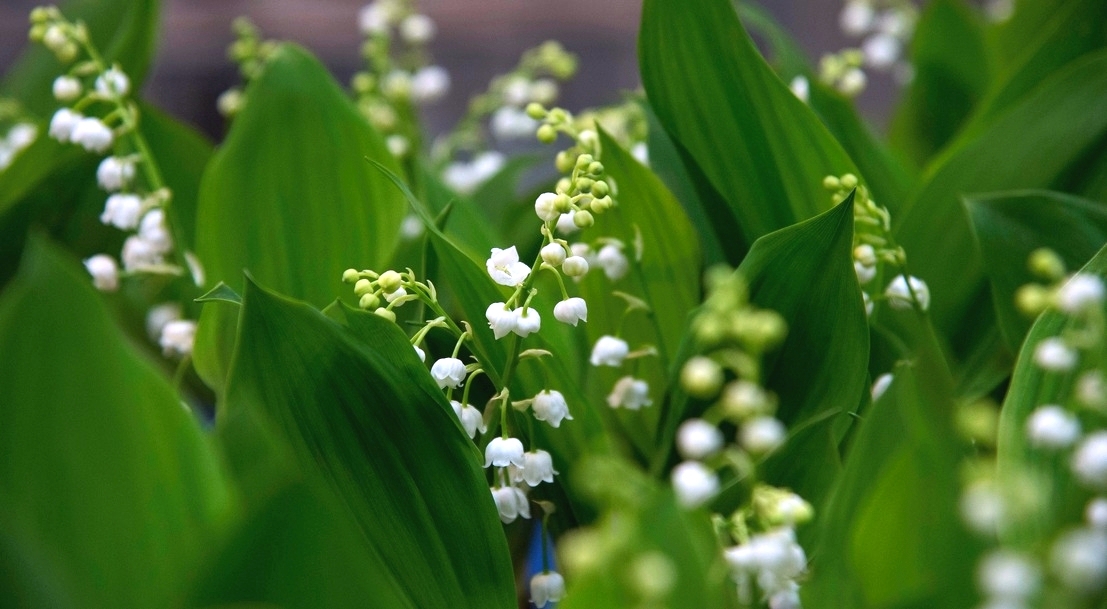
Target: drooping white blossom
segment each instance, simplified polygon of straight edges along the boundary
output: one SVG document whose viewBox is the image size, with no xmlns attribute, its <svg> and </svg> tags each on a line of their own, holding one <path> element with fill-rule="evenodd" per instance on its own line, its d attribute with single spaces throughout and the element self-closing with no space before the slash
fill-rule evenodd
<svg viewBox="0 0 1107 609">
<path fill-rule="evenodd" d="M 187 356 L 192 353 L 195 338 L 196 322 L 191 320 L 175 320 L 165 323 L 158 343 L 166 355 Z"/>
<path fill-rule="evenodd" d="M 557 198 L 557 194 L 550 192 L 546 192 L 539 195 L 535 200 L 534 209 L 537 217 L 545 222 L 553 221 L 559 218 L 561 214 L 555 208 L 554 202 Z"/>
<path fill-rule="evenodd" d="M 479 410 L 472 406 L 467 404 L 462 404 L 456 400 L 451 400 L 451 405 L 455 413 L 469 437 L 474 439 L 478 432 L 483 433 L 487 432 L 487 427 Z"/>
<path fill-rule="evenodd" d="M 500 339 L 508 335 L 516 329 L 519 316 L 513 309 L 507 308 L 504 302 L 497 302 L 491 304 L 486 310 L 486 318 L 490 327 L 493 331 L 496 339 Z"/>
<path fill-rule="evenodd" d="M 1027 421 L 1027 433 L 1030 443 L 1037 447 L 1051 449 L 1059 449 L 1066 448 L 1072 445 L 1079 439 L 1081 432 L 1081 426 L 1077 417 L 1061 406 L 1055 405 L 1045 405 L 1037 408 L 1033 411 Z"/>
<path fill-rule="evenodd" d="M 600 249 L 597 255 L 597 261 L 607 277 L 613 281 L 617 281 L 625 276 L 629 270 L 629 262 L 621 247 L 614 244 L 607 244 Z"/>
<path fill-rule="evenodd" d="M 543 262 L 555 267 L 559 266 L 566 260 L 566 252 L 564 247 L 559 243 L 550 243 L 543 247 L 540 252 Z"/>
<path fill-rule="evenodd" d="M 100 153 L 104 152 L 112 146 L 114 139 L 113 131 L 98 118 L 81 118 L 73 127 L 69 137 L 72 142 L 82 146 L 86 151 Z"/>
<path fill-rule="evenodd" d="M 624 376 L 617 380 L 606 400 L 610 408 L 625 408 L 629 410 L 637 410 L 645 406 L 649 406 L 653 403 L 649 395 L 649 387 L 647 381 L 629 376 Z"/>
<path fill-rule="evenodd" d="M 1055 372 L 1064 372 L 1073 368 L 1077 362 L 1077 353 L 1060 338 L 1052 337 L 1040 341 L 1035 348 L 1033 358 L 1035 363 L 1044 370 Z"/>
<path fill-rule="evenodd" d="M 566 258 L 562 264 L 562 271 L 568 276 L 575 278 L 583 277 L 589 271 L 589 263 L 585 257 L 577 255 L 573 255 Z"/>
<path fill-rule="evenodd" d="M 577 232 L 580 228 L 575 221 L 576 210 L 571 210 L 568 212 L 560 214 L 556 223 L 556 229 L 559 233 L 567 235 Z"/>
<path fill-rule="evenodd" d="M 916 277 L 906 277 L 902 275 L 898 275 L 890 282 L 885 291 L 889 305 L 895 309 L 905 310 L 912 308 L 912 304 L 917 298 L 917 304 L 921 310 L 926 311 L 930 303 L 930 293 L 927 284 L 922 280 Z"/>
<path fill-rule="evenodd" d="M 1102 590 L 1107 582 L 1107 532 L 1084 528 L 1077 528 L 1062 534 L 1054 543 L 1050 552 L 1050 564 L 1054 573 L 1065 586 L 1079 593 L 1086 594 Z"/>
<path fill-rule="evenodd" d="M 739 435 L 742 446 L 748 451 L 754 454 L 762 454 L 770 452 L 782 444 L 786 437 L 786 429 L 780 421 L 772 417 L 766 416 L 759 416 L 745 422 L 740 428 Z"/>
<path fill-rule="evenodd" d="M 109 196 L 106 201 L 104 209 L 99 220 L 106 225 L 111 225 L 123 230 L 131 230 L 138 227 L 143 204 L 142 200 L 138 195 L 117 193 Z"/>
<path fill-rule="evenodd" d="M 556 304 L 554 308 L 554 315 L 556 319 L 562 322 L 576 327 L 579 321 L 587 321 L 587 303 L 583 298 L 577 297 L 571 297 Z"/>
<path fill-rule="evenodd" d="M 525 466 L 524 449 L 520 440 L 516 438 L 494 437 L 486 447 L 484 467 L 494 466 L 499 467 L 506 467 L 510 465 L 521 467 Z"/>
<path fill-rule="evenodd" d="M 478 187 L 500 171 L 506 162 L 506 158 L 502 153 L 495 151 L 486 151 L 476 155 L 468 162 L 454 162 L 447 166 L 443 173 L 443 179 L 452 189 L 461 194 L 472 194 Z"/>
<path fill-rule="evenodd" d="M 524 454 L 525 463 L 522 468 L 512 467 L 512 481 L 516 483 L 524 482 L 531 487 L 535 487 L 543 482 L 552 483 L 554 475 L 559 473 L 553 468 L 552 457 L 546 450 L 536 450 Z"/>
<path fill-rule="evenodd" d="M 514 106 L 503 106 L 496 110 L 490 118 L 489 127 L 494 136 L 499 140 L 509 141 L 532 137 L 535 133 L 539 126 L 539 122 L 532 118 L 523 110 Z"/>
<path fill-rule="evenodd" d="M 680 376 L 681 386 L 690 396 L 700 399 L 708 399 L 714 397 L 722 386 L 724 379 L 724 372 L 721 366 L 709 357 L 700 355 L 689 358 L 682 367 Z"/>
<path fill-rule="evenodd" d="M 1057 291 L 1057 307 L 1068 314 L 1076 314 L 1089 307 L 1102 305 L 1106 290 L 1103 280 L 1097 276 L 1085 273 L 1079 273 L 1074 276 Z"/>
<path fill-rule="evenodd" d="M 609 335 L 604 335 L 598 339 L 592 351 L 590 358 L 590 363 L 594 366 L 607 366 L 620 367 L 629 353 L 629 346 L 625 340 Z"/>
<path fill-rule="evenodd" d="M 714 425 L 702 419 L 695 418 L 684 421 L 679 428 L 677 434 L 677 447 L 681 455 L 686 459 L 701 460 L 719 451 L 724 444 L 724 438 L 721 431 Z"/>
<path fill-rule="evenodd" d="M 671 482 L 680 504 L 688 508 L 693 508 L 703 504 L 717 493 L 719 486 L 718 476 L 703 464 L 697 461 L 685 461 L 675 466 L 671 474 Z"/>
<path fill-rule="evenodd" d="M 529 503 L 523 491 L 513 486 L 506 486 L 498 488 L 492 488 L 491 492 L 501 520 L 505 524 L 509 524 L 515 521 L 520 516 L 527 519 L 531 518 Z"/>
<path fill-rule="evenodd" d="M 79 98 L 83 91 L 81 83 L 77 78 L 62 75 L 56 78 L 53 83 L 52 88 L 52 92 L 56 100 L 63 102 L 69 102 Z"/>
<path fill-rule="evenodd" d="M 902 54 L 903 46 L 901 41 L 896 37 L 886 33 L 877 33 L 865 39 L 861 47 L 865 64 L 879 70 L 885 70 L 893 66 Z"/>
<path fill-rule="evenodd" d="M 531 578 L 530 585 L 531 600 L 537 608 L 541 609 L 545 607 L 548 603 L 557 602 L 563 599 L 565 595 L 565 583 L 563 577 L 555 571 L 546 571 L 535 575 Z"/>
<path fill-rule="evenodd" d="M 84 260 L 85 267 L 93 279 L 93 284 L 98 290 L 108 292 L 114 291 L 118 288 L 119 282 L 119 270 L 115 259 L 108 255 L 104 254 L 98 254 Z"/>
<path fill-rule="evenodd" d="M 1090 500 L 1085 509 L 1085 517 L 1089 527 L 1102 531 L 1107 532 L 1107 497 L 1097 497 Z"/>
<path fill-rule="evenodd" d="M 978 565 L 977 576 L 978 586 L 985 595 L 994 599 L 1002 599 L 1012 601 L 1024 601 L 1037 593 L 1042 581 L 1042 575 L 1038 567 L 1028 557 L 1010 550 L 1001 549 L 993 551 L 984 556 Z"/>
<path fill-rule="evenodd" d="M 437 29 L 435 23 L 429 16 L 422 14 L 412 14 L 402 20 L 399 25 L 399 32 L 404 41 L 410 44 L 425 44 L 431 40 L 435 36 Z"/>
<path fill-rule="evenodd" d="M 1079 480 L 1088 487 L 1101 490 L 1107 490 L 1107 431 L 1099 431 L 1085 437 L 1075 450 L 1071 462 L 1071 469 Z"/>
<path fill-rule="evenodd" d="M 569 411 L 567 402 L 561 392 L 554 390 L 545 390 L 540 392 L 534 397 L 532 407 L 534 416 L 537 420 L 547 422 L 554 428 L 558 428 L 563 420 L 574 420 Z"/>
<path fill-rule="evenodd" d="M 871 4 L 865 0 L 848 0 L 843 7 L 839 17 L 839 24 L 842 31 L 851 36 L 860 36 L 871 30 L 875 20 L 875 12 Z"/>
<path fill-rule="evenodd" d="M 541 327 L 541 318 L 537 310 L 532 307 L 516 309 L 513 313 L 515 317 L 514 327 L 512 331 L 521 337 L 526 337 L 539 331 Z"/>
<path fill-rule="evenodd" d="M 457 388 L 464 380 L 466 375 L 465 364 L 459 359 L 451 357 L 438 359 L 431 367 L 431 374 L 440 388 Z"/>
<path fill-rule="evenodd" d="M 138 236 L 161 253 L 167 253 L 172 249 L 173 243 L 166 219 L 164 210 L 160 208 L 150 210 L 143 215 L 138 228 Z"/>
<path fill-rule="evenodd" d="M 722 405 L 727 412 L 741 419 L 745 419 L 767 413 L 771 406 L 771 399 L 767 392 L 757 384 L 747 380 L 735 380 L 727 384 L 722 395 Z"/>
<path fill-rule="evenodd" d="M 805 103 L 809 103 L 810 87 L 808 79 L 802 75 L 797 75 L 790 81 L 789 88 L 794 95 L 800 100 Z"/>
<path fill-rule="evenodd" d="M 132 235 L 125 240 L 121 256 L 124 268 L 128 272 L 139 272 L 163 264 L 163 250 L 144 240 L 138 235 Z"/>
<path fill-rule="evenodd" d="M 506 249 L 492 248 L 490 257 L 486 262 L 487 271 L 496 283 L 511 287 L 515 287 L 522 283 L 529 275 L 531 271 L 530 267 L 524 263 L 520 262 L 517 250 L 515 246 Z"/>
<path fill-rule="evenodd" d="M 421 362 L 426 362 L 426 355 L 424 350 L 417 345 L 413 345 L 414 350 L 416 354 L 419 358 Z"/>
<path fill-rule="evenodd" d="M 153 340 L 158 340 L 166 324 L 172 321 L 183 319 L 181 305 L 175 302 L 166 302 L 153 307 L 147 312 L 146 319 L 146 327 L 147 335 Z"/>
<path fill-rule="evenodd" d="M 97 93 L 104 97 L 112 99 L 118 99 L 124 97 L 130 93 L 130 81 L 127 75 L 117 68 L 113 67 L 102 73 L 96 80 L 94 86 Z"/>
<path fill-rule="evenodd" d="M 72 132 L 76 126 L 84 117 L 80 114 L 68 108 L 61 108 L 55 112 L 51 120 L 48 130 L 49 136 L 60 142 L 65 143 L 72 141 Z"/>
<path fill-rule="evenodd" d="M 102 160 L 97 169 L 97 181 L 101 188 L 109 192 L 114 192 L 120 190 L 134 179 L 135 171 L 134 163 L 121 157 L 109 156 Z"/>
</svg>

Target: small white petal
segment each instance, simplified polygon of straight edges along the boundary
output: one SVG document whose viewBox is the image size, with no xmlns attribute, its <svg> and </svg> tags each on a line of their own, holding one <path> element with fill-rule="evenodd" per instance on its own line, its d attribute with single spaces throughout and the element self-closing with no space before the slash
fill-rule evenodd
<svg viewBox="0 0 1107 609">
<path fill-rule="evenodd" d="M 629 346 L 625 341 L 616 337 L 606 335 L 600 337 L 597 341 L 591 354 L 590 363 L 594 366 L 607 366 L 620 367 L 629 353 Z"/>
<path fill-rule="evenodd" d="M 719 482 L 717 475 L 701 463 L 694 461 L 685 461 L 676 466 L 673 470 L 671 476 L 671 482 L 678 500 L 684 507 L 691 508 L 699 506 L 715 495 L 718 490 Z"/>
<path fill-rule="evenodd" d="M 535 419 L 549 423 L 553 428 L 558 428 L 563 420 L 573 420 L 568 407 L 567 402 L 562 393 L 555 390 L 546 390 L 537 394 L 533 400 L 532 408 Z"/>
</svg>

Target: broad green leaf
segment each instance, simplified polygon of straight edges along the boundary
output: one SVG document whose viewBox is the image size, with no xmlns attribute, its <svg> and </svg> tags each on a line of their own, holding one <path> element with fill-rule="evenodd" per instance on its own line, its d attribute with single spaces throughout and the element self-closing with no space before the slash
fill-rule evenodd
<svg viewBox="0 0 1107 609">
<path fill-rule="evenodd" d="M 73 0 L 60 7 L 64 15 L 71 21 L 82 20 L 88 27 L 90 38 L 107 62 L 119 62 L 132 81 L 134 90 L 140 89 L 154 52 L 161 4 L 156 0 Z M 52 94 L 52 81 L 67 70 L 44 45 L 28 43 L 28 47 L 9 69 L 0 83 L 0 96 L 14 97 L 20 101 L 27 111 L 39 114 L 41 118 L 48 118 L 58 105 Z"/>
<path fill-rule="evenodd" d="M 817 74 L 811 67 L 806 53 L 785 29 L 779 25 L 768 11 L 750 2 L 740 2 L 737 7 L 739 16 L 752 34 L 762 36 L 770 49 L 769 60 L 778 75 L 786 84 L 799 75 L 807 79 L 809 88 L 808 104 L 857 165 L 874 197 L 894 212 L 908 193 L 914 177 L 901 160 L 895 156 L 859 115 L 852 101 L 821 82 Z"/>
<path fill-rule="evenodd" d="M 1070 269 L 1080 268 L 1107 242 L 1107 211 L 1099 204 L 1065 194 L 1046 191 L 1015 191 L 967 197 L 965 202 L 979 247 L 986 275 L 990 282 L 999 328 L 1010 351 L 1017 353 L 1032 322 L 1015 308 L 1015 294 L 1018 288 L 1035 280 L 1027 265 L 1031 251 L 1040 247 L 1047 247 L 1058 253 Z"/>
<path fill-rule="evenodd" d="M 196 249 L 210 283 L 222 281 L 239 290 L 243 268 L 272 288 L 320 307 L 350 291 L 339 280 L 346 267 L 371 268 L 387 265 L 396 244 L 405 208 L 387 181 L 364 160 L 375 159 L 398 172 L 394 159 L 322 65 L 301 48 L 283 44 L 247 89 L 248 103 L 234 121 L 225 142 L 210 162 L 201 184 L 197 215 Z M 217 389 L 222 387 L 233 339 L 233 316 L 219 306 L 202 315 L 195 357 L 205 381 Z"/>
<path fill-rule="evenodd" d="M 224 407 L 218 415 L 221 428 L 250 421 L 291 456 L 309 479 L 324 481 L 358 525 L 366 544 L 382 559 L 365 578 L 412 607 L 512 607 L 513 578 L 507 547 L 485 477 L 472 445 L 450 407 L 398 327 L 378 316 L 363 313 L 359 335 L 352 334 L 305 303 L 285 299 L 248 282 L 244 295 L 237 346 Z"/>
<path fill-rule="evenodd" d="M 758 240 L 738 270 L 748 284 L 751 302 L 760 308 L 776 310 L 788 324 L 787 340 L 765 358 L 763 372 L 767 386 L 779 396 L 780 410 L 776 415 L 796 433 L 772 467 L 784 477 L 773 482 L 796 485 L 796 490 L 817 504 L 836 473 L 836 461 L 811 460 L 811 454 L 824 455 L 832 420 L 855 410 L 868 385 L 869 335 L 863 303 L 852 262 L 853 204 L 852 196 L 831 211 L 791 227 L 770 234 Z M 666 420 L 666 446 L 671 445 L 680 421 L 696 414 L 697 404 L 681 404 L 688 399 L 678 393 Z M 786 461 L 793 458 L 807 464 L 795 470 Z M 826 475 L 809 476 L 803 471 L 807 467 Z M 800 373 L 804 382 L 795 381 Z"/>
<path fill-rule="evenodd" d="M 60 593 L 86 606 L 172 607 L 190 569 L 197 568 L 205 550 L 224 526 L 232 504 L 226 480 L 206 437 L 161 373 L 122 337 L 85 273 L 40 237 L 31 240 L 19 274 L 0 299 L 0 352 L 9 354 L 0 370 L 4 396 L 0 411 L 0 502 L 4 516 L 0 524 L 7 537 L 23 543 L 28 557 L 42 563 L 41 575 L 53 579 Z"/>
<path fill-rule="evenodd" d="M 971 114 L 989 86 L 989 68 L 984 36 L 984 25 L 978 11 L 961 0 L 937 0 L 928 4 L 922 14 L 911 45 L 910 60 L 915 73 L 892 120 L 890 135 L 892 142 L 921 167 L 951 140 Z"/>
<path fill-rule="evenodd" d="M 691 4 L 680 0 L 645 0 L 638 46 L 642 79 L 650 103 L 669 134 L 707 178 L 711 187 L 723 196 L 746 244 L 765 234 L 827 210 L 827 196 L 821 185 L 823 177 L 857 171 L 851 160 L 811 110 L 790 92 L 758 53 L 728 0 L 705 0 Z"/>
<path fill-rule="evenodd" d="M 936 164 L 906 210 L 893 218 L 898 242 L 906 249 L 910 272 L 926 280 L 932 295 L 931 309 L 936 328 L 953 338 L 954 352 L 963 359 L 972 344 L 969 340 L 983 309 L 988 306 L 981 262 L 975 250 L 968 219 L 960 200 L 962 194 L 1024 188 L 1048 188 L 1072 166 L 1082 160 L 1089 146 L 1107 135 L 1107 112 L 1088 112 L 1107 98 L 1107 51 L 1079 60 L 1056 74 L 974 139 L 960 139 Z"/>
<path fill-rule="evenodd" d="M 978 544 L 961 528 L 957 506 L 960 491 L 958 468 L 963 451 L 952 429 L 952 382 L 934 339 L 919 321 L 909 319 L 900 325 L 915 327 L 920 333 L 907 337 L 910 358 L 896 366 L 892 386 L 862 416 L 838 483 L 826 507 L 816 514 L 819 541 L 813 553 L 810 580 L 800 589 L 807 605 L 828 607 L 879 608 L 965 607 L 976 601 L 973 573 Z M 889 311 L 893 315 L 911 318 L 917 313 Z"/>
<path fill-rule="evenodd" d="M 1063 523 L 1077 520 L 1089 493 L 1078 486 L 1071 473 L 1070 460 L 1065 453 L 1030 446 L 1027 436 L 1027 421 L 1034 409 L 1046 404 L 1072 405 L 1075 385 L 1075 374 L 1044 371 L 1034 363 L 1034 351 L 1042 340 L 1059 335 L 1074 325 L 1072 318 L 1055 309 L 1049 309 L 1039 317 L 1030 329 L 1020 351 L 1008 392 L 1001 411 L 998 431 L 997 464 L 1001 483 L 1011 484 L 1012 497 L 1022 499 L 1016 507 L 1018 524 L 1006 532 L 1007 541 L 1026 547 L 1043 541 L 1043 536 L 1055 531 Z M 1079 272 L 1102 276 L 1107 272 L 1107 247 L 1103 247 Z M 1094 353 L 1093 358 L 1102 356 Z"/>
</svg>

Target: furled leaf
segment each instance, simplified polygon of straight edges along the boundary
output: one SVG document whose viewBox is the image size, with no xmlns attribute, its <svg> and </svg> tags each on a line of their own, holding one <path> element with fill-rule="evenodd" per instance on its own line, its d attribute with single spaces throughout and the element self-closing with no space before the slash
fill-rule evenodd
<svg viewBox="0 0 1107 609">
<path fill-rule="evenodd" d="M 826 194 L 821 185 L 824 176 L 856 171 L 851 160 L 810 109 L 793 95 L 760 56 L 728 0 L 706 0 L 692 4 L 678 0 L 648 0 L 644 3 L 639 43 L 639 51 L 643 83 L 650 103 L 666 130 L 687 154 L 685 161 L 700 168 L 714 190 L 722 195 L 745 243 L 752 243 L 756 238 L 826 210 Z"/>
<path fill-rule="evenodd" d="M 451 408 L 397 326 L 377 316 L 363 313 L 359 335 L 353 334 L 304 303 L 288 300 L 247 282 L 241 313 L 239 337 L 224 407 L 218 420 L 222 432 L 264 434 L 290 456 L 310 480 L 324 481 L 358 525 L 365 542 L 381 560 L 363 577 L 412 607 L 512 607 L 512 573 L 505 538 L 477 456 Z M 253 424 L 260 429 L 243 431 L 232 427 Z M 239 449 L 236 464 L 251 455 Z"/>
<path fill-rule="evenodd" d="M 990 83 L 983 24 L 977 10 L 960 0 L 938 0 L 927 4 L 920 19 L 911 45 L 910 60 L 915 72 L 892 121 L 890 132 L 892 142 L 921 167 L 951 140 L 979 103 Z"/>
<path fill-rule="evenodd" d="M 29 570 L 52 581 L 61 595 L 85 606 L 172 607 L 191 569 L 197 567 L 208 545 L 220 532 L 232 505 L 226 479 L 206 438 L 161 373 L 124 339 L 86 275 L 53 246 L 38 238 L 31 240 L 19 274 L 0 299 L 0 352 L 7 354 L 0 375 L 5 394 L 0 410 L 0 497 L 4 517 L 0 522 L 7 538 L 23 544 Z"/>
<path fill-rule="evenodd" d="M 240 290 L 242 269 L 248 269 L 257 279 L 286 294 L 321 307 L 348 291 L 339 278 L 348 267 L 373 268 L 387 264 L 396 245 L 405 205 L 385 179 L 364 161 L 367 156 L 396 170 L 395 160 L 323 66 L 305 51 L 287 44 L 276 51 L 246 91 L 248 102 L 233 124 L 224 144 L 210 162 L 201 184 L 197 216 L 196 249 L 210 283 L 223 281 Z M 206 382 L 217 388 L 222 387 L 233 339 L 233 316 L 220 307 L 203 314 L 197 340 L 196 363 Z"/>
<path fill-rule="evenodd" d="M 1011 353 L 1017 353 L 1032 322 L 1015 308 L 1015 294 L 1018 288 L 1034 280 L 1027 263 L 1032 250 L 1045 246 L 1058 253 L 1070 269 L 1080 268 L 1107 242 L 1107 211 L 1099 204 L 1065 194 L 1046 191 L 1014 191 L 968 197 L 965 202 L 979 246 L 986 274 L 990 282 L 999 328 Z"/>
</svg>

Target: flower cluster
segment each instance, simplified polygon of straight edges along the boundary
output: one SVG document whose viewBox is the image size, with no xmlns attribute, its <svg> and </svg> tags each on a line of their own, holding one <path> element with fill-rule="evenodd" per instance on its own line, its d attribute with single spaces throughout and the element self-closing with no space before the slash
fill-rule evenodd
<svg viewBox="0 0 1107 609">
<path fill-rule="evenodd" d="M 859 48 L 848 48 L 837 53 L 824 55 L 820 62 L 820 80 L 825 84 L 833 87 L 845 96 L 853 97 L 863 91 L 867 84 L 868 79 L 862 68 L 868 68 L 881 72 L 891 72 L 900 83 L 908 82 L 913 77 L 913 67 L 903 58 L 904 50 L 913 35 L 918 18 L 918 10 L 910 0 L 847 0 L 840 14 L 839 23 L 842 30 L 849 37 L 862 38 Z"/>
<path fill-rule="evenodd" d="M 905 273 L 906 253 L 892 238 L 891 217 L 887 209 L 876 204 L 869 191 L 853 173 L 840 176 L 826 176 L 823 182 L 824 187 L 832 193 L 831 202 L 836 205 L 845 200 L 854 191 L 854 220 L 855 224 L 853 258 L 855 271 L 860 284 L 867 314 L 872 314 L 875 299 L 882 298 L 894 309 L 907 309 L 916 308 L 921 311 L 929 309 L 930 297 L 929 287 L 923 280 Z M 885 284 L 883 270 L 883 265 L 891 265 L 901 272 Z M 876 290 L 881 285 L 885 285 L 882 296 Z"/>
<path fill-rule="evenodd" d="M 512 71 L 494 78 L 486 91 L 470 99 L 467 113 L 452 131 L 435 142 L 433 157 L 444 166 L 443 174 L 447 184 L 462 194 L 471 193 L 482 180 L 475 172 L 466 171 L 490 148 L 489 133 L 501 144 L 531 137 L 539 125 L 525 110 L 530 102 L 549 106 L 558 99 L 560 92 L 559 81 L 569 80 L 576 72 L 578 60 L 557 42 L 548 41 L 523 53 L 518 64 Z M 461 151 L 474 155 L 468 163 L 455 158 Z"/>
<path fill-rule="evenodd" d="M 390 152 L 397 158 L 406 158 L 417 146 L 420 135 L 413 105 L 428 104 L 442 99 L 449 92 L 450 80 L 448 72 L 441 66 L 432 64 L 427 47 L 438 30 L 431 17 L 416 11 L 411 0 L 375 0 L 362 8 L 358 16 L 359 29 L 364 37 L 361 52 L 367 67 L 353 76 L 351 86 L 356 96 L 358 108 L 375 129 L 385 137 Z"/>
<path fill-rule="evenodd" d="M 178 252 L 174 229 L 169 217 L 171 191 L 166 188 L 144 138 L 138 130 L 138 109 L 129 99 L 132 88 L 130 79 L 118 65 L 107 65 L 91 42 L 85 24 L 69 22 L 54 6 L 32 10 L 31 38 L 40 41 L 71 68 L 53 81 L 52 90 L 54 97 L 65 106 L 55 112 L 49 124 L 49 136 L 60 142 L 76 144 L 97 155 L 113 151 L 99 163 L 96 174 L 98 184 L 108 194 L 100 219 L 102 223 L 131 233 L 124 242 L 120 258 L 125 274 L 142 273 L 180 275 L 185 273 L 175 260 L 184 260 L 197 286 L 204 282 L 198 261 L 191 254 Z M 166 355 L 188 356 L 191 352 L 196 322 L 178 319 L 163 325 L 158 341 Z M 121 274 L 115 258 L 107 254 L 97 254 L 84 261 L 97 289 L 111 292 L 118 288 Z"/>
<path fill-rule="evenodd" d="M 722 268 L 712 270 L 707 277 L 709 293 L 701 312 L 693 319 L 693 333 L 704 354 L 690 357 L 681 368 L 680 385 L 688 398 L 709 404 L 700 416 L 683 421 L 677 431 L 676 447 L 683 460 L 671 471 L 671 481 L 679 503 L 691 509 L 708 503 L 720 489 L 719 469 L 728 470 L 735 480 L 753 481 L 757 462 L 782 445 L 786 437 L 786 427 L 774 416 L 777 397 L 761 385 L 761 356 L 784 340 L 785 322 L 776 312 L 757 309 L 750 304 L 744 281 L 739 275 Z M 753 603 L 755 586 L 772 607 L 799 607 L 798 579 L 806 570 L 806 555 L 795 539 L 794 527 L 809 520 L 814 514 L 809 504 L 793 492 L 763 484 L 753 484 L 750 501 L 727 517 L 717 516 L 715 522 L 728 547 L 724 552 L 742 604 Z M 729 443 L 720 426 L 737 427 L 734 443 Z"/>
<path fill-rule="evenodd" d="M 239 17 L 231 24 L 235 39 L 227 49 L 227 56 L 238 65 L 241 77 L 247 83 L 259 74 L 267 61 L 278 46 L 275 42 L 263 39 L 257 27 L 247 17 Z M 244 86 L 234 86 L 222 93 L 217 100 L 217 110 L 229 120 L 239 113 L 246 102 Z"/>
<path fill-rule="evenodd" d="M 1031 550 L 1029 546 L 1009 547 L 1004 544 L 985 555 L 978 566 L 978 587 L 987 601 L 1028 605 L 1041 595 L 1075 597 L 1099 593 L 1107 589 L 1107 377 L 1101 363 L 1099 346 L 1107 335 L 1107 317 L 1104 310 L 1107 288 L 1101 276 L 1083 272 L 1067 275 L 1062 260 L 1051 250 L 1039 249 L 1031 254 L 1029 268 L 1048 284 L 1030 283 L 1016 293 L 1016 303 L 1023 312 L 1035 316 L 1049 308 L 1064 316 L 1067 323 L 1058 335 L 1041 339 L 1032 347 L 1031 362 L 1059 391 L 1034 408 L 1026 418 L 1024 432 L 1030 449 L 1066 465 L 1072 478 L 1087 494 L 1082 523 L 1067 525 L 1062 531 L 1038 531 L 1037 547 L 1049 549 L 1044 553 Z M 972 530 L 984 535 L 1013 531 L 1030 522 L 1037 510 L 1046 509 L 1052 502 L 1036 500 L 1026 472 L 1010 472 L 1001 479 L 987 474 L 978 475 L 964 491 L 961 513 Z"/>
</svg>

